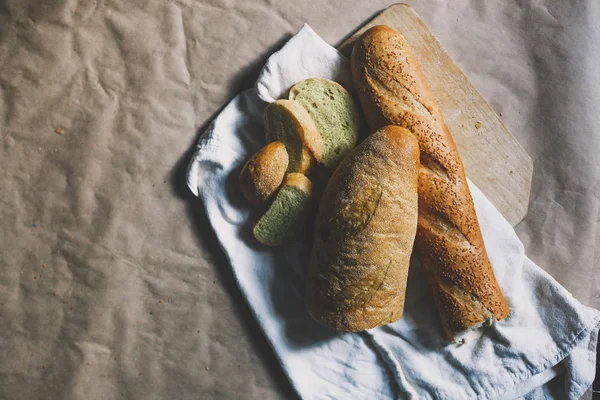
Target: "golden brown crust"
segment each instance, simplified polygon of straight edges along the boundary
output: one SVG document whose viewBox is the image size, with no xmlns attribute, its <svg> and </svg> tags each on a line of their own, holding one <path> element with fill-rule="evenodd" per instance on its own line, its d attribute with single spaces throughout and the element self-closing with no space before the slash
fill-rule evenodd
<svg viewBox="0 0 600 400">
<path fill-rule="evenodd" d="M 289 158 L 284 143 L 277 141 L 268 144 L 251 157 L 242 169 L 240 176 L 240 187 L 242 193 L 249 203 L 256 206 L 260 206 L 266 204 L 273 196 L 283 181 L 288 165 Z"/>
<path fill-rule="evenodd" d="M 499 321 L 508 315 L 508 306 L 497 283 L 486 251 L 460 157 L 440 110 L 422 73 L 416 57 L 402 36 L 391 28 L 384 26 L 377 26 L 367 30 L 356 43 L 352 52 L 351 67 L 356 90 L 370 129 L 375 130 L 382 126 L 392 124 L 407 128 L 418 138 L 421 154 L 421 167 L 419 173 L 419 218 L 415 247 L 433 288 L 434 296 L 446 330 L 453 332 L 458 332 L 479 324 L 492 315 Z"/>
<path fill-rule="evenodd" d="M 285 177 L 283 184 L 285 186 L 292 186 L 296 187 L 306 193 L 311 198 L 313 190 L 313 185 L 310 179 L 303 174 L 299 173 L 288 173 Z"/>
<path fill-rule="evenodd" d="M 326 188 L 321 201 L 315 225 L 314 243 L 307 282 L 306 300 L 309 313 L 316 320 L 336 330 L 345 331 L 360 331 L 396 321 L 402 315 L 409 262 L 415 235 L 417 219 L 417 193 L 419 158 L 418 142 L 412 134 L 403 128 L 390 125 L 373 134 L 350 153 L 335 171 Z"/>
</svg>

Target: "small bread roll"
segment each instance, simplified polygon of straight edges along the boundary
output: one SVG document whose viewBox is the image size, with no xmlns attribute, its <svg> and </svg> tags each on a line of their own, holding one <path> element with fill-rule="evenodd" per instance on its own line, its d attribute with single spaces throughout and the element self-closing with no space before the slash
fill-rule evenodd
<svg viewBox="0 0 600 400">
<path fill-rule="evenodd" d="M 283 143 L 277 141 L 268 144 L 257 152 L 245 165 L 242 170 L 240 176 L 240 185 L 242 193 L 249 203 L 256 206 L 260 206 L 266 204 L 273 196 L 283 181 L 288 166 L 289 158 L 285 147 Z"/>
</svg>

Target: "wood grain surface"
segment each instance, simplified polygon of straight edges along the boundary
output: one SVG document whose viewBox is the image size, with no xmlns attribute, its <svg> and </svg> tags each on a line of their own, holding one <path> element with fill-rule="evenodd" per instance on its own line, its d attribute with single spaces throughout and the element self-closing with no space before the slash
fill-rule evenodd
<svg viewBox="0 0 600 400">
<path fill-rule="evenodd" d="M 509 222 L 515 227 L 527 214 L 533 169 L 533 162 L 526 152 L 506 128 L 498 116 L 447 53 L 431 32 L 411 7 L 405 4 L 396 4 L 388 8 L 353 34 L 337 48 L 349 58 L 353 44 L 357 37 L 370 27 L 377 25 L 387 25 L 399 31 L 413 48 L 419 60 L 424 74 L 427 79 L 443 113 L 445 121 L 449 128 L 457 145 L 467 175 L 489 199 Z"/>
</svg>

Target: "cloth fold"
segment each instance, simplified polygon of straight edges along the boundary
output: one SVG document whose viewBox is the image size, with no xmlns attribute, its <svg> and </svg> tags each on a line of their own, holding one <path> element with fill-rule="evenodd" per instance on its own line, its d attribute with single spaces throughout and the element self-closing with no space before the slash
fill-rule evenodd
<svg viewBox="0 0 600 400">
<path fill-rule="evenodd" d="M 263 111 L 266 104 L 286 95 L 292 85 L 305 78 L 322 77 L 336 80 L 348 88 L 351 83 L 348 60 L 321 39 L 307 24 L 279 51 L 272 55 L 263 69 L 254 88 L 241 93 L 221 112 L 201 138 L 188 170 L 187 182 L 190 190 L 202 199 L 210 222 L 228 258 L 240 288 L 296 391 L 303 398 L 469 398 L 495 399 L 579 398 L 594 380 L 596 343 L 600 321 L 600 313 L 581 304 L 552 278 L 525 256 L 523 245 L 510 225 L 479 190 L 470 182 L 475 206 L 490 259 L 499 283 L 512 311 L 505 320 L 487 329 L 480 339 L 458 346 L 449 344 L 445 337 L 418 261 L 411 260 L 404 314 L 396 323 L 359 333 L 336 333 L 311 320 L 304 308 L 303 283 L 310 251 L 309 237 L 285 248 L 269 249 L 256 245 L 250 228 L 257 212 L 244 202 L 238 188 L 238 174 L 243 163 L 264 144 Z M 545 385 L 553 378 L 562 379 L 562 385 Z"/>
</svg>

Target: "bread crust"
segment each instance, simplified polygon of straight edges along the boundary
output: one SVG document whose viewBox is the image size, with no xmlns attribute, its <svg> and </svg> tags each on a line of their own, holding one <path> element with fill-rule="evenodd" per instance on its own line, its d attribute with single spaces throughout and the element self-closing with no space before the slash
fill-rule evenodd
<svg viewBox="0 0 600 400">
<path fill-rule="evenodd" d="M 306 193 L 311 198 L 313 194 L 313 185 L 310 179 L 303 174 L 299 173 L 288 173 L 285 177 L 283 184 L 283 186 L 292 186 L 296 187 Z"/>
<path fill-rule="evenodd" d="M 265 109 L 265 126 L 267 127 L 266 138 L 268 142 L 276 139 L 276 135 L 268 131 L 269 124 L 266 121 L 270 112 L 279 112 L 285 114 L 289 121 L 293 124 L 295 132 L 299 137 L 302 147 L 300 150 L 301 154 L 300 165 L 298 171 L 288 171 L 309 174 L 316 164 L 316 160 L 322 159 L 322 140 L 314 121 L 307 111 L 297 102 L 292 100 L 280 99 L 268 105 Z"/>
<path fill-rule="evenodd" d="M 499 287 L 488 258 L 461 160 L 451 135 L 445 123 L 441 112 L 422 73 L 416 57 L 404 38 L 397 31 L 385 26 L 376 26 L 366 31 L 354 45 L 351 60 L 352 73 L 356 90 L 371 131 L 392 124 L 404 127 L 413 133 L 419 141 L 421 166 L 419 173 L 419 216 L 415 247 L 429 280 L 442 321 L 450 340 L 454 340 L 454 334 L 479 324 L 490 318 L 503 320 L 509 313 L 508 305 Z"/>
<path fill-rule="evenodd" d="M 287 171 L 289 159 L 285 146 L 282 142 L 276 141 L 268 144 L 260 150 L 246 162 L 240 174 L 240 184 L 241 192 L 250 204 L 257 206 L 265 205 L 273 196 L 281 184 Z"/>
<path fill-rule="evenodd" d="M 342 92 L 352 100 L 352 119 L 357 128 L 353 138 L 352 147 L 355 147 L 362 121 L 359 109 L 355 103 L 350 93 L 339 83 L 328 79 L 316 77 L 317 78 L 309 78 L 294 85 L 289 92 L 289 100 L 295 101 L 299 93 L 298 86 L 308 80 L 321 82 L 321 84 L 325 86 L 332 85 L 337 87 Z M 312 154 L 318 162 L 333 170 L 337 165 L 341 159 L 333 165 L 326 161 L 323 146 L 323 140 L 317 128 L 318 138 L 313 135 L 307 136 L 306 144 Z M 307 112 L 308 117 L 311 118 L 309 113 Z"/>
<path fill-rule="evenodd" d="M 293 235 L 286 238 L 285 235 L 279 237 L 274 241 L 265 241 L 257 231 L 257 227 L 261 221 L 269 211 L 270 209 L 264 212 L 255 224 L 253 228 L 253 233 L 258 242 L 264 245 L 273 247 L 285 245 L 297 240 L 298 236 L 303 229 L 312 208 L 313 196 L 313 192 L 312 183 L 308 177 L 300 173 L 287 173 L 283 182 L 276 196 L 276 197 L 282 195 L 281 191 L 287 188 L 294 188 L 304 193 L 308 201 L 306 208 L 303 208 L 305 217 L 298 221 L 291 221 L 294 223 L 290 226 L 294 230 Z M 273 208 L 273 203 L 269 206 Z M 277 198 L 273 201 L 276 202 Z"/>
<path fill-rule="evenodd" d="M 335 171 L 324 192 L 320 205 L 315 225 L 314 242 L 309 269 L 306 292 L 307 310 L 314 319 L 338 331 L 360 331 L 393 322 L 402 316 L 409 263 L 415 236 L 417 217 L 417 190 L 419 159 L 418 141 L 410 132 L 400 127 L 392 126 L 383 128 L 366 139 L 345 158 Z"/>
</svg>

